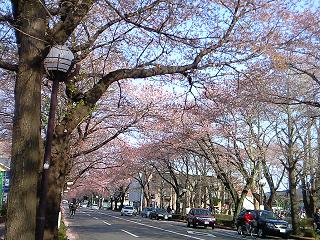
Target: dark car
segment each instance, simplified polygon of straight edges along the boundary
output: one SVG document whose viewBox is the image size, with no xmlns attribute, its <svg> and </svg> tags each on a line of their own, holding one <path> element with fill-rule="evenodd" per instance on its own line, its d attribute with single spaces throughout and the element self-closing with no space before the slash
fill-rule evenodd
<svg viewBox="0 0 320 240">
<path fill-rule="evenodd" d="M 281 219 L 271 211 L 263 210 L 244 210 L 242 211 L 241 211 L 235 222 L 237 229 L 238 234 L 242 234 L 243 226 L 245 225 L 244 220 L 244 214 L 249 211 L 253 214 L 254 217 L 256 222 L 255 227 L 255 231 L 259 238 L 264 237 L 267 235 L 269 235 L 287 237 L 291 234 L 292 230 L 292 225 L 290 224 L 286 221 Z"/>
<path fill-rule="evenodd" d="M 187 225 L 189 228 L 192 224 L 193 227 L 202 226 L 206 227 L 208 226 L 214 229 L 216 221 L 215 217 L 213 216 L 209 210 L 201 208 L 191 208 L 187 216 Z"/>
<path fill-rule="evenodd" d="M 143 208 L 141 212 L 141 216 L 144 217 L 149 218 L 150 212 L 155 209 L 152 207 L 145 207 L 147 208 Z"/>
<path fill-rule="evenodd" d="M 172 219 L 172 214 L 168 213 L 165 209 L 160 208 L 156 208 L 154 209 L 150 212 L 149 217 L 151 219 L 158 219 L 156 220 L 162 219 L 167 220 Z"/>
</svg>

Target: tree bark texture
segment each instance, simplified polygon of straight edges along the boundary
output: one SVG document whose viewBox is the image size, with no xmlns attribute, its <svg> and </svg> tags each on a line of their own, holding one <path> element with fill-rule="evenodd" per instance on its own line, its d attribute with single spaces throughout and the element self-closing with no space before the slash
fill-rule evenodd
<svg viewBox="0 0 320 240">
<path fill-rule="evenodd" d="M 16 79 L 15 90 L 15 107 L 12 138 L 11 181 L 8 203 L 6 229 L 6 240 L 31 240 L 35 238 L 37 199 L 37 185 L 39 169 L 42 159 L 40 152 L 40 114 L 41 92 L 41 82 L 43 74 L 42 65 L 39 61 L 39 52 L 44 49 L 44 42 L 40 40 L 44 38 L 45 24 L 45 15 L 42 7 L 39 1 L 28 0 L 24 1 L 12 1 L 13 11 L 16 26 L 20 31 L 16 31 L 19 59 L 19 67 Z"/>
<path fill-rule="evenodd" d="M 60 209 L 61 196 L 64 186 L 66 173 L 69 168 L 68 164 L 69 162 L 69 145 L 68 136 L 61 135 L 57 135 L 57 131 L 53 139 L 52 154 L 51 163 L 49 173 L 48 190 L 47 197 L 46 219 L 44 239 L 47 240 L 58 240 L 58 223 L 57 221 Z"/>
<path fill-rule="evenodd" d="M 297 234 L 299 230 L 299 204 L 297 196 L 297 192 L 296 175 L 294 169 L 290 168 L 288 172 L 289 187 L 290 191 L 289 190 L 290 199 L 291 211 L 291 215 L 293 231 L 294 234 Z"/>
</svg>

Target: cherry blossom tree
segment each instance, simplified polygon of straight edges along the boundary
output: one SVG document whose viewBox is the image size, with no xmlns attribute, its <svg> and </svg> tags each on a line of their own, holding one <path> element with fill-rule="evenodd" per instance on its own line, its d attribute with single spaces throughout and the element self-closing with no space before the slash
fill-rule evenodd
<svg viewBox="0 0 320 240">
<path fill-rule="evenodd" d="M 69 158 L 70 142 L 73 132 L 92 111 L 113 83 L 126 79 L 130 80 L 152 78 L 159 81 L 168 81 L 183 80 L 191 86 L 212 81 L 226 75 L 229 69 L 238 70 L 248 61 L 260 56 L 261 52 L 273 47 L 279 40 L 280 24 L 287 18 L 287 13 L 294 9 L 294 2 L 278 1 L 266 2 L 258 0 L 249 2 L 235 1 L 206 1 L 190 2 L 156 0 L 144 2 L 138 1 L 65 1 L 21 1 L 11 0 L 11 8 L 8 3 L 1 5 L 1 31 L 2 55 L 0 62 L 0 67 L 15 74 L 15 107 L 12 138 L 12 184 L 8 206 L 7 239 L 35 239 L 38 176 L 42 169 L 40 122 L 41 116 L 41 84 L 44 77 L 43 60 L 52 45 L 66 43 L 76 55 L 76 62 L 81 63 L 83 71 L 77 76 L 68 80 L 64 88 L 68 104 L 56 127 L 53 141 L 52 164 L 50 171 L 49 189 L 58 195 L 63 187 L 63 181 L 56 181 L 60 174 L 64 175 L 67 171 L 66 162 Z M 57 238 L 57 228 L 53 225 L 46 230 L 46 239 Z M 46 212 L 58 212 L 59 203 L 47 205 L 54 207 Z M 21 202 L 21 193 L 25 198 Z"/>
</svg>

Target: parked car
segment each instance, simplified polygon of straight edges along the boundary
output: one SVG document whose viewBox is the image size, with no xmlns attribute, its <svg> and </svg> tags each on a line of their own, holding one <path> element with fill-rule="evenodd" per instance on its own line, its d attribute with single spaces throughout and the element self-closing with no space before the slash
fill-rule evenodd
<svg viewBox="0 0 320 240">
<path fill-rule="evenodd" d="M 256 222 L 255 231 L 257 235 L 261 238 L 267 236 L 265 235 L 269 235 L 287 237 L 291 234 L 292 230 L 292 225 L 290 224 L 286 221 L 281 219 L 275 214 L 271 211 L 263 210 L 242 210 L 236 219 L 235 226 L 236 224 L 238 234 L 242 234 L 244 232 L 242 231 L 244 224 L 244 214 L 249 211 L 253 214 L 254 217 Z"/>
<path fill-rule="evenodd" d="M 137 210 L 132 206 L 124 206 L 121 210 L 121 216 L 125 215 L 128 216 L 136 215 L 137 214 Z"/>
<path fill-rule="evenodd" d="M 87 208 L 88 204 L 86 203 L 81 203 L 81 208 Z"/>
<path fill-rule="evenodd" d="M 151 219 L 157 219 L 157 220 L 161 219 L 168 220 L 172 219 L 172 214 L 168 213 L 165 209 L 160 208 L 156 208 L 154 209 L 150 212 L 149 217 Z"/>
<path fill-rule="evenodd" d="M 150 212 L 155 209 L 152 207 L 145 207 L 147 208 L 143 208 L 141 212 L 141 216 L 144 217 L 149 218 Z"/>
<path fill-rule="evenodd" d="M 189 228 L 192 224 L 193 227 L 201 226 L 208 227 L 208 226 L 214 229 L 216 222 L 214 215 L 212 215 L 210 211 L 206 209 L 202 208 L 191 208 L 188 214 L 187 215 L 187 225 Z"/>
<path fill-rule="evenodd" d="M 92 204 L 91 206 L 91 210 L 92 209 L 98 210 L 99 208 L 98 204 Z"/>
</svg>

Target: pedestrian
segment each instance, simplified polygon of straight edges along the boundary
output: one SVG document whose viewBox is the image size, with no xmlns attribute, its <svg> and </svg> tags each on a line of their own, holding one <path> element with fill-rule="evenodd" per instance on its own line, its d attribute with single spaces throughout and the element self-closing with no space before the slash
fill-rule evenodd
<svg viewBox="0 0 320 240">
<path fill-rule="evenodd" d="M 171 209 L 170 205 L 168 205 L 167 210 L 168 213 L 171 213 L 172 209 Z"/>
<path fill-rule="evenodd" d="M 70 202 L 68 206 L 69 208 L 69 214 L 71 214 L 72 206 L 72 202 Z"/>
<path fill-rule="evenodd" d="M 71 208 L 71 216 L 74 216 L 77 208 L 77 204 L 76 203 L 72 203 Z"/>
</svg>

